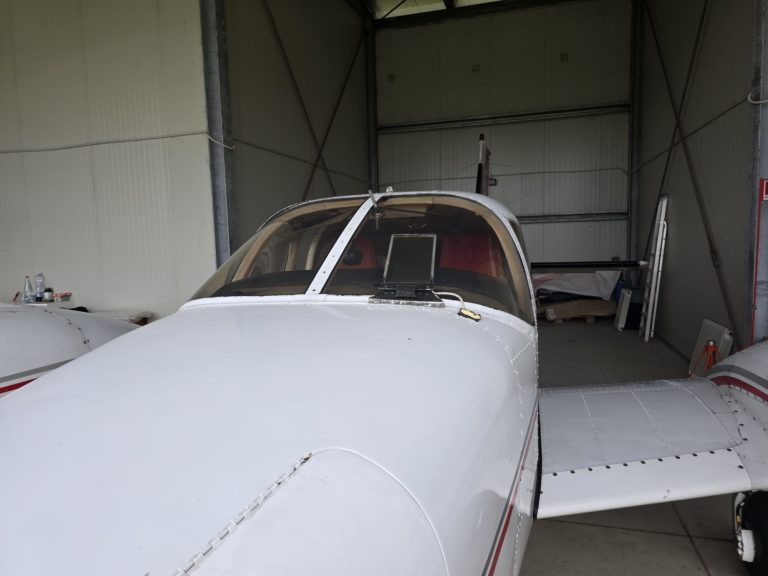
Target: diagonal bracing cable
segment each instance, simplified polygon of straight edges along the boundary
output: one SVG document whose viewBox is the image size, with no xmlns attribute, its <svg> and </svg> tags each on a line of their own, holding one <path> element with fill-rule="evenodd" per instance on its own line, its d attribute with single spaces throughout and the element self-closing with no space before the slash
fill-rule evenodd
<svg viewBox="0 0 768 576">
<path fill-rule="evenodd" d="M 687 136 L 683 128 L 681 116 L 681 109 L 676 106 L 670 78 L 663 56 L 650 8 L 646 2 L 646 10 L 654 43 L 671 105 L 689 173 L 695 198 L 697 203 L 709 250 L 710 258 L 715 271 L 727 316 L 733 330 L 734 344 L 736 348 L 740 350 L 740 340 L 736 326 L 735 316 L 721 264 L 719 254 L 712 229 L 709 216 L 695 165 L 691 153 Z"/>
<path fill-rule="evenodd" d="M 358 58 L 365 36 L 365 30 L 363 28 L 358 42 L 340 90 L 330 119 L 319 147 L 317 155 L 302 195 L 301 202 L 306 200 L 319 163 L 323 157 L 323 153 L 329 136 L 334 125 L 337 114 L 344 96 L 351 76 Z"/>
<path fill-rule="evenodd" d="M 315 146 L 318 151 L 320 150 L 320 144 L 313 127 L 309 113 L 304 100 L 297 80 L 278 29 L 268 0 L 262 0 L 262 4 L 264 8 L 270 26 L 275 38 L 285 66 L 289 74 L 290 79 L 296 95 L 299 101 L 306 124 Z M 328 180 L 333 195 L 335 196 L 336 192 L 334 184 L 324 158 L 320 153 L 320 161 Z"/>
<path fill-rule="evenodd" d="M 681 118 L 684 114 L 688 104 L 689 90 L 703 42 L 703 33 L 709 10 L 709 0 L 705 0 L 702 9 L 700 16 L 687 72 L 680 101 L 679 112 Z M 666 150 L 666 158 L 657 196 L 657 204 L 664 193 L 679 130 L 678 122 L 674 123 L 670 143 Z M 648 253 L 653 232 L 653 227 L 650 228 L 643 254 L 647 255 Z M 650 8 L 647 2 L 644 2 L 649 20 L 651 20 Z M 660 50 L 658 54 L 660 59 L 662 58 Z M 675 107 L 674 101 L 671 107 Z M 653 29 L 653 24 L 651 21 L 651 26 Z"/>
</svg>

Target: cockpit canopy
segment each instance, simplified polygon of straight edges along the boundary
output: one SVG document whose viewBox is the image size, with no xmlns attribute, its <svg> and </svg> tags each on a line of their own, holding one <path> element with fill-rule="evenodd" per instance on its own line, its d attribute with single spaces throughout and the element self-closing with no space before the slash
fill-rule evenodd
<svg viewBox="0 0 768 576">
<path fill-rule="evenodd" d="M 466 301 L 511 313 L 532 324 L 534 319 L 523 261 L 505 224 L 492 210 L 465 197 L 446 195 L 405 195 L 384 197 L 369 209 L 327 277 L 321 294 L 374 296 L 382 286 L 393 236 L 435 236 L 434 268 L 431 285 L 424 289 L 457 293 Z M 325 263 L 338 239 L 366 200 L 361 197 L 324 200 L 300 205 L 276 214 L 211 277 L 193 298 L 305 294 Z"/>
</svg>

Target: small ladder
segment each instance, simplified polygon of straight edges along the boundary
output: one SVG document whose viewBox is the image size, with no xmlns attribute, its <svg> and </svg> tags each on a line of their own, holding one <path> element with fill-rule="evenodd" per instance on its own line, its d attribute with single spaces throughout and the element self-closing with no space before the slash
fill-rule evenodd
<svg viewBox="0 0 768 576">
<path fill-rule="evenodd" d="M 648 268 L 646 272 L 646 279 L 643 300 L 643 304 L 640 322 L 640 333 L 646 343 L 654 336 L 659 290 L 667 232 L 666 215 L 667 195 L 660 198 L 658 203 L 651 242 Z"/>
</svg>

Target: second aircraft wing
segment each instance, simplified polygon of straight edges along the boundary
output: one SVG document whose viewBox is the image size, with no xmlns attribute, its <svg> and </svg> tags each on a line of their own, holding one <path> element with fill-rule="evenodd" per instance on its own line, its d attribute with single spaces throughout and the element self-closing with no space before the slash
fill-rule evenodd
<svg viewBox="0 0 768 576">
<path fill-rule="evenodd" d="M 544 518 L 751 490 L 753 486 L 737 449 L 744 441 L 737 403 L 709 380 L 701 378 L 579 388 L 555 388 L 540 390 L 540 413 L 542 452 L 542 472 L 537 517 Z"/>
</svg>

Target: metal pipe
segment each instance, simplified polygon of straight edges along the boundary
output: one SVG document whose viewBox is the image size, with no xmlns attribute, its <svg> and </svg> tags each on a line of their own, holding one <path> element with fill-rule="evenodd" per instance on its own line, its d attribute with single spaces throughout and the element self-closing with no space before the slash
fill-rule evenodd
<svg viewBox="0 0 768 576">
<path fill-rule="evenodd" d="M 378 163 L 378 133 L 377 128 L 378 120 L 377 111 L 378 103 L 375 34 L 371 20 L 366 20 L 365 25 L 366 75 L 367 128 L 368 148 L 368 177 L 372 191 L 378 191 L 379 182 Z"/>
<path fill-rule="evenodd" d="M 562 273 L 577 272 L 590 272 L 608 270 L 636 271 L 647 267 L 648 263 L 644 261 L 630 260 L 626 261 L 614 260 L 609 261 L 586 261 L 564 262 L 531 262 L 531 272 L 558 272 Z"/>
<path fill-rule="evenodd" d="M 230 255 L 237 242 L 236 223 L 231 174 L 231 152 L 219 143 L 231 142 L 231 122 L 228 83 L 228 71 L 226 46 L 224 4 L 223 0 L 200 0 L 200 6 L 206 100 L 210 163 L 213 203 L 215 250 L 217 265 L 221 265 Z"/>
<path fill-rule="evenodd" d="M 764 201 L 758 193 L 758 200 L 750 203 L 750 238 L 755 240 L 749 247 L 748 256 L 749 262 L 753 263 L 746 301 L 747 305 L 745 312 L 751 326 L 751 342 L 756 343 L 768 338 L 768 202 Z M 757 95 L 761 101 L 768 92 L 768 76 L 765 69 L 768 64 L 768 56 L 766 42 L 768 38 L 768 13 L 765 0 L 756 1 L 754 52 L 754 74 L 752 88 L 752 96 Z M 759 190 L 761 178 L 768 178 L 768 130 L 764 129 L 768 121 L 768 114 L 764 105 L 753 105 L 753 148 L 754 152 L 752 182 L 754 192 Z"/>
<path fill-rule="evenodd" d="M 638 254 L 639 222 L 640 173 L 634 171 L 635 165 L 641 161 L 641 101 L 643 40 L 642 27 L 643 18 L 642 7 L 644 0 L 632 0 L 631 60 L 630 101 L 631 108 L 629 134 L 629 154 L 628 165 L 630 169 L 628 176 L 628 191 L 629 220 L 627 241 L 629 258 L 636 259 Z M 639 281 L 639 277 L 632 276 L 630 284 L 634 287 Z"/>
<path fill-rule="evenodd" d="M 628 219 L 628 212 L 618 212 L 569 213 L 557 214 L 546 214 L 516 215 L 517 220 L 522 224 L 541 223 L 581 222 L 616 221 L 624 221 Z"/>
<path fill-rule="evenodd" d="M 625 113 L 631 110 L 629 103 L 616 103 L 606 105 L 587 107 L 582 107 L 536 112 L 531 112 L 502 115 L 492 115 L 453 120 L 447 120 L 381 125 L 377 128 L 379 134 L 397 133 L 432 130 L 437 128 L 445 129 L 496 125 L 538 121 L 542 120 Z"/>
<path fill-rule="evenodd" d="M 670 77 L 663 56 L 651 12 L 649 7 L 646 3 L 646 11 L 648 16 L 649 26 L 658 56 L 668 95 L 675 119 L 685 157 L 692 186 L 699 210 L 701 220 L 705 233 L 709 249 L 710 258 L 715 272 L 728 319 L 733 331 L 735 348 L 740 349 L 741 340 L 736 319 L 727 284 L 720 262 L 719 253 L 713 233 L 707 208 L 704 200 L 698 175 L 690 150 L 688 139 L 683 127 L 679 109 L 676 105 Z"/>
</svg>

